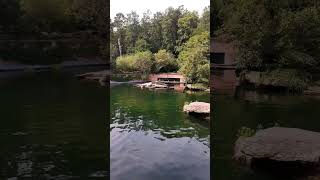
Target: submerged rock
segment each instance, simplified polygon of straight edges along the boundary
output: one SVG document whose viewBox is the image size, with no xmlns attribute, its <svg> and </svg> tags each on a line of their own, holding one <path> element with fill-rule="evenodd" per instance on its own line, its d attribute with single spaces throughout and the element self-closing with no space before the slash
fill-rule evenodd
<svg viewBox="0 0 320 180">
<path fill-rule="evenodd" d="M 309 170 L 314 168 L 318 173 L 318 169 L 320 164 L 320 133 L 300 129 L 292 128 L 286 128 L 275 127 L 267 129 L 258 131 L 254 136 L 250 137 L 240 137 L 236 142 L 234 152 L 234 159 L 251 166 L 258 162 L 263 164 L 262 166 L 266 168 L 272 168 L 266 166 L 272 166 L 276 164 L 281 164 L 282 167 L 288 167 L 293 165 L 296 167 L 305 167 Z M 301 168 L 298 170 L 302 170 Z"/>
<path fill-rule="evenodd" d="M 193 102 L 187 105 L 184 105 L 183 110 L 184 112 L 188 113 L 205 114 L 210 114 L 210 103 L 200 102 Z"/>
</svg>

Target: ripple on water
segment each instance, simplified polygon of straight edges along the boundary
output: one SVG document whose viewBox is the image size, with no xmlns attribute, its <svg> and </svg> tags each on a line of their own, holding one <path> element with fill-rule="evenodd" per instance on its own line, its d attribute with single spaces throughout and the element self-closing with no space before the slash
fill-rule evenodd
<svg viewBox="0 0 320 180">
<path fill-rule="evenodd" d="M 209 95 L 199 96 L 195 94 L 189 95 L 172 91 L 161 91 L 163 92 L 143 90 L 127 85 L 120 85 L 111 88 L 111 109 L 110 136 L 111 140 L 110 145 L 111 179 L 124 180 L 132 179 L 147 180 L 179 179 L 188 180 L 205 180 L 209 179 L 210 170 L 209 135 L 209 124 L 200 124 L 198 119 L 193 120 L 182 112 L 182 107 L 186 101 L 209 101 Z"/>
<path fill-rule="evenodd" d="M 183 138 L 166 138 L 158 134 L 154 134 L 151 130 L 147 136 L 144 132 L 134 132 L 126 133 L 111 132 L 111 179 L 122 179 L 129 178 L 125 175 L 129 173 L 132 177 L 136 177 L 140 179 L 149 179 L 145 177 L 160 177 L 164 178 L 166 177 L 184 179 L 205 179 L 209 177 L 209 153 L 210 149 L 202 143 L 194 138 L 185 137 Z M 187 171 L 193 171 L 193 177 L 188 175 Z M 160 174 L 158 172 L 167 173 L 167 175 Z M 201 173 L 198 174 L 198 169 Z M 160 140 L 157 138 L 163 138 Z"/>
</svg>

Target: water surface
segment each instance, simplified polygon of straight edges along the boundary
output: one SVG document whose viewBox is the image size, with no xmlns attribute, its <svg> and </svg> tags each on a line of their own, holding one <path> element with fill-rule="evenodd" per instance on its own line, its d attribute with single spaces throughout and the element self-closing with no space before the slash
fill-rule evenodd
<svg viewBox="0 0 320 180">
<path fill-rule="evenodd" d="M 0 142 L 3 146 L 0 150 L 0 179 L 14 178 L 32 180 L 50 179 L 54 180 L 77 179 L 105 179 L 108 175 L 108 151 L 107 120 L 106 116 L 107 106 L 106 88 L 101 86 L 95 82 L 80 81 L 74 77 L 75 72 L 60 72 L 49 72 L 11 73 L 7 74 L 1 73 L 0 82 L 0 119 L 1 123 L 0 134 Z"/>
<path fill-rule="evenodd" d="M 211 100 L 214 104 L 212 122 L 213 120 L 213 131 L 212 135 L 213 141 L 213 151 L 214 155 L 213 160 L 213 178 L 217 180 L 277 180 L 290 179 L 287 174 L 285 178 L 278 175 L 271 175 L 270 173 L 263 170 L 259 170 L 253 171 L 247 168 L 242 167 L 234 162 L 232 159 L 234 143 L 237 138 L 237 132 L 242 127 L 248 127 L 252 129 L 268 128 L 277 125 L 275 126 L 298 128 L 320 132 L 320 123 L 319 119 L 320 113 L 319 109 L 320 105 L 320 97 L 303 96 L 266 92 L 262 92 L 239 90 L 233 93 L 220 92 L 213 93 Z"/>
<path fill-rule="evenodd" d="M 185 102 L 196 101 L 202 101 L 209 102 L 209 93 L 199 93 L 191 94 L 176 92 L 172 90 L 156 90 L 140 89 L 128 84 L 123 84 L 111 87 L 111 119 L 110 126 L 111 130 L 110 139 L 111 180 L 127 180 L 131 179 L 144 180 L 210 180 L 210 159 L 209 136 L 209 123 L 204 120 L 190 117 L 181 111 Z"/>
</svg>

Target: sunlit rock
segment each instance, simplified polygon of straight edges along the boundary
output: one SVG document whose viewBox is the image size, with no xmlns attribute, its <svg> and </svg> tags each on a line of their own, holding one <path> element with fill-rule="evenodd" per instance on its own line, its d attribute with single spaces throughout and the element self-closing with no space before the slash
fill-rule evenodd
<svg viewBox="0 0 320 180">
<path fill-rule="evenodd" d="M 185 105 L 184 104 L 183 111 L 187 113 L 206 114 L 210 114 L 210 103 L 200 102 L 192 102 L 192 103 Z"/>
</svg>

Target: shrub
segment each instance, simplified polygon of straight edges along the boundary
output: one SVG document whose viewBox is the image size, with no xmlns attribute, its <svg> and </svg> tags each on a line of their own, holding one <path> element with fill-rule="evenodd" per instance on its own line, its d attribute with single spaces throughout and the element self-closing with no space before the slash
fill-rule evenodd
<svg viewBox="0 0 320 180">
<path fill-rule="evenodd" d="M 165 50 L 161 49 L 154 55 L 155 61 L 155 71 L 158 72 L 171 72 L 177 70 L 178 66 L 177 62 L 172 53 L 168 52 Z"/>
<path fill-rule="evenodd" d="M 142 52 L 138 52 L 134 54 L 127 55 L 121 56 L 116 59 L 116 65 L 117 69 L 123 72 L 139 72 L 145 74 L 149 74 L 151 71 L 153 64 L 152 53 L 149 51 L 146 51 Z"/>
</svg>

